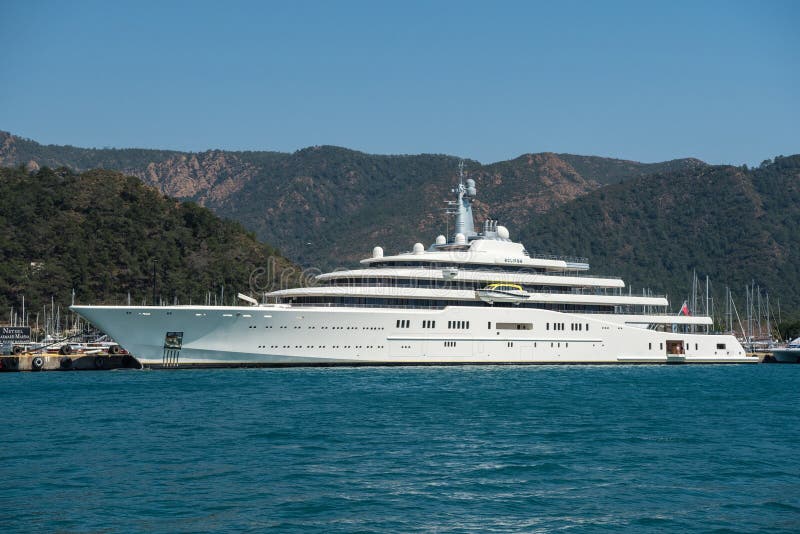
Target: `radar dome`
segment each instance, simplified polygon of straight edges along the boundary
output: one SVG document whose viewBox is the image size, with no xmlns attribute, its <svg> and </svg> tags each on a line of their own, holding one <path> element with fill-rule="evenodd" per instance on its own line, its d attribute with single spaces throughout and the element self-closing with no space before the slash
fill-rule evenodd
<svg viewBox="0 0 800 534">
<path fill-rule="evenodd" d="M 382 258 L 384 254 L 382 247 L 378 246 L 377 246 L 373 248 L 373 253 L 372 251 L 373 258 Z"/>
<path fill-rule="evenodd" d="M 438 245 L 442 245 L 446 244 L 446 239 L 444 235 L 440 235 L 436 237 L 435 243 Z"/>
<path fill-rule="evenodd" d="M 413 247 L 413 253 L 416 254 L 423 254 L 424 252 L 424 247 L 422 243 L 415 243 Z"/>
<path fill-rule="evenodd" d="M 457 233 L 455 236 L 455 243 L 459 245 L 463 245 L 466 244 L 466 240 L 465 235 L 461 233 Z"/>
<path fill-rule="evenodd" d="M 505 239 L 509 239 L 509 230 L 504 226 L 498 226 L 497 229 L 497 234 L 499 238 Z"/>
<path fill-rule="evenodd" d="M 473 196 L 477 195 L 476 194 L 476 184 L 474 180 L 472 179 L 467 179 L 466 182 L 467 194 Z"/>
</svg>

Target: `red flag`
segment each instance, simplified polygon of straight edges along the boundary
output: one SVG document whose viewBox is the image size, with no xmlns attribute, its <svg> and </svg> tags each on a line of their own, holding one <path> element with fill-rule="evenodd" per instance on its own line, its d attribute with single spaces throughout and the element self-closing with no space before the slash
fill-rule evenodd
<svg viewBox="0 0 800 534">
<path fill-rule="evenodd" d="M 685 300 L 680 310 L 679 315 L 683 315 L 690 316 L 691 314 L 690 309 L 689 311 L 688 305 L 686 301 Z"/>
</svg>

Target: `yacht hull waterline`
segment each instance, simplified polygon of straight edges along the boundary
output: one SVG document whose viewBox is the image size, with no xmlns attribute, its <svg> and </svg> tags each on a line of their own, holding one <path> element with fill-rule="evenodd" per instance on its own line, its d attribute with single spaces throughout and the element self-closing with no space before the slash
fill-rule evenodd
<svg viewBox="0 0 800 534">
<path fill-rule="evenodd" d="M 228 307 L 172 306 L 162 307 L 74 306 L 76 312 L 116 339 L 146 367 L 298 366 L 307 365 L 541 364 L 726 363 L 754 363 L 757 359 L 747 357 L 733 336 L 657 332 L 596 317 L 580 317 L 542 310 L 493 309 L 491 326 L 483 310 L 455 307 L 442 310 L 403 312 L 393 309 L 341 310 L 331 313 L 330 308 Z M 496 323 L 557 324 L 563 321 L 583 325 L 580 335 L 566 336 L 532 330 L 496 330 Z M 398 321 L 421 324 L 423 320 L 446 324 L 448 320 L 471 326 L 441 334 L 427 332 L 422 328 L 396 328 Z M 667 354 L 666 347 L 672 341 L 681 341 L 688 350 L 683 354 Z M 171 335 L 171 343 L 164 340 Z"/>
<path fill-rule="evenodd" d="M 711 333 L 712 321 L 709 317 L 669 313 L 667 298 L 632 295 L 620 278 L 585 276 L 589 266 L 585 259 L 530 255 L 521 244 L 510 240 L 508 229 L 491 220 L 484 221 L 482 233 L 475 230 L 471 204 L 477 193 L 474 180 L 463 180 L 463 169 L 448 212 L 455 215 L 454 233 L 448 237 L 441 235 L 427 249 L 419 242 L 408 252 L 385 257 L 381 247 L 374 247 L 372 257 L 361 261 L 363 268 L 320 274 L 313 286 L 266 292 L 264 304 L 246 295 L 239 295 L 249 306 L 115 306 L 75 305 L 70 308 L 109 335 L 147 367 L 302 366 L 510 364 L 587 364 L 758 363 L 758 358 L 748 356 L 734 336 Z"/>
</svg>

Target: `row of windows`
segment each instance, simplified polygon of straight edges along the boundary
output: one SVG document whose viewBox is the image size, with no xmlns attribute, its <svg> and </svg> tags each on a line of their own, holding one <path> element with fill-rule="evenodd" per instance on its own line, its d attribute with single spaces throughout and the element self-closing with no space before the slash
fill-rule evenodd
<svg viewBox="0 0 800 534">
<path fill-rule="evenodd" d="M 447 347 L 455 347 L 457 342 L 453 341 L 444 341 L 444 346 Z"/>
<path fill-rule="evenodd" d="M 306 296 L 296 296 L 298 297 L 278 298 L 275 302 L 286 302 L 307 305 L 315 305 L 353 307 L 389 307 L 396 308 L 401 307 L 431 309 L 443 309 L 449 306 L 457 306 L 484 307 L 489 305 L 481 301 L 471 300 L 422 299 L 371 297 Z M 560 303 L 506 303 L 494 302 L 493 308 L 505 307 L 518 309 L 522 308 L 543 309 L 553 311 L 583 313 L 614 313 L 616 308 L 612 305 L 591 305 Z M 618 310 L 619 313 L 637 313 L 640 309 L 643 313 L 646 307 L 638 306 L 636 310 L 626 308 Z"/>
<path fill-rule="evenodd" d="M 571 323 L 571 331 L 589 331 L 589 323 Z M 565 331 L 565 323 L 552 323 L 553 330 L 560 331 Z M 550 323 L 546 323 L 546 330 L 550 330 Z"/>
<path fill-rule="evenodd" d="M 691 346 L 691 343 L 687 342 L 684 345 L 679 342 L 668 342 L 668 350 L 672 350 L 673 355 L 675 350 L 685 349 L 686 350 L 690 350 Z M 718 343 L 716 346 L 717 350 L 726 350 L 726 344 L 722 343 Z M 695 342 L 694 346 L 694 350 L 699 350 L 699 344 Z M 664 349 L 663 343 L 659 343 L 659 351 Z M 652 351 L 652 343 L 648 343 L 648 349 Z"/>
<path fill-rule="evenodd" d="M 486 281 L 432 280 L 423 279 L 385 278 L 368 278 L 343 278 L 335 279 L 322 283 L 321 287 L 381 287 L 404 288 L 428 288 L 448 290 L 474 290 L 481 289 L 486 285 Z M 571 285 L 556 285 L 530 284 L 518 280 L 514 282 L 522 286 L 525 291 L 533 293 L 607 295 L 616 295 L 620 292 L 615 288 L 587 287 Z"/>
<path fill-rule="evenodd" d="M 513 348 L 515 343 L 510 341 L 506 343 L 508 347 Z M 556 343 L 552 342 L 550 344 L 551 348 L 555 348 Z M 536 348 L 538 347 L 538 342 L 534 342 L 533 346 Z M 558 341 L 557 346 L 559 348 L 561 347 L 561 343 L 559 342 Z M 563 344 L 568 348 L 568 341 Z"/>
<path fill-rule="evenodd" d="M 292 348 L 299 349 L 313 349 L 316 347 L 313 345 L 306 346 L 298 345 L 293 345 L 295 346 L 287 345 L 271 345 L 267 347 L 267 345 L 259 345 L 258 348 L 267 348 L 273 349 L 282 348 L 288 349 Z M 370 349 L 374 348 L 381 349 L 385 347 L 383 345 L 353 346 L 348 346 L 333 345 L 329 348 L 336 349 L 342 348 L 346 349 L 355 348 L 357 349 L 364 348 Z M 325 345 L 320 345 L 315 348 L 322 349 L 327 349 L 328 347 Z"/>
<path fill-rule="evenodd" d="M 322 326 L 318 328 L 324 330 L 326 329 L 335 330 L 384 330 L 384 327 L 374 327 L 365 326 L 367 327 L 345 326 Z M 306 329 L 317 329 L 317 326 L 307 326 Z M 273 325 L 266 325 L 265 328 L 269 329 L 273 328 Z M 279 326 L 279 329 L 286 329 L 289 327 L 284 325 L 285 326 Z M 294 326 L 293 329 L 301 329 L 303 326 Z M 248 326 L 248 328 L 258 328 L 254 325 L 252 326 Z"/>
<path fill-rule="evenodd" d="M 499 322 L 494 324 L 497 330 L 533 330 L 533 323 L 513 323 Z M 318 329 L 345 330 L 384 330 L 383 327 L 368 326 L 366 327 L 344 326 L 323 326 Z M 448 329 L 470 329 L 470 321 L 454 321 L 448 321 Z M 589 331 L 589 323 L 571 323 L 571 331 Z M 436 328 L 436 320 L 422 320 L 421 327 L 425 329 Z M 410 328 L 412 321 L 398 319 L 396 322 L 396 328 Z M 565 323 L 552 323 L 553 330 L 565 330 Z M 492 321 L 487 322 L 487 329 L 492 329 Z M 550 331 L 551 323 L 546 323 L 546 329 Z M 316 326 L 307 326 L 306 329 L 316 329 Z M 254 324 L 247 327 L 253 329 L 258 328 Z M 289 326 L 279 326 L 280 329 L 287 329 Z M 293 326 L 294 329 L 302 329 L 302 326 Z M 269 325 L 264 328 L 273 328 Z"/>
<path fill-rule="evenodd" d="M 370 267 L 427 267 L 435 269 L 450 268 L 455 268 L 469 270 L 479 270 L 497 272 L 504 272 L 511 271 L 523 273 L 546 273 L 547 269 L 543 268 L 526 265 L 503 264 L 502 268 L 497 267 L 493 264 L 471 263 L 455 263 L 424 261 L 394 261 L 390 262 L 372 262 Z"/>
</svg>

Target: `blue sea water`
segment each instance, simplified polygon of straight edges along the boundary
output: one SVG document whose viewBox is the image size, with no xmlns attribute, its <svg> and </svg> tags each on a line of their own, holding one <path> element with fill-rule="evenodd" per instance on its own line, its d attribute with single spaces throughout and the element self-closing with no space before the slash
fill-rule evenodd
<svg viewBox="0 0 800 534">
<path fill-rule="evenodd" d="M 0 532 L 233 531 L 424 532 L 650 532 L 799 532 L 800 528 L 800 365 L 761 365 L 755 366 L 443 367 L 0 373 Z"/>
</svg>

